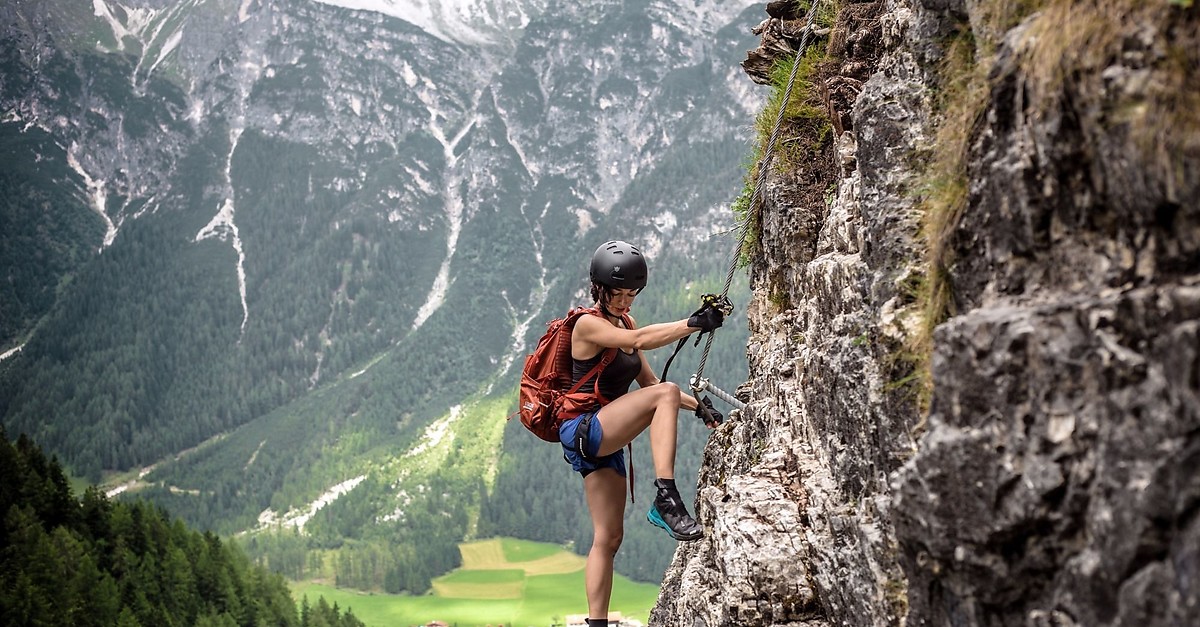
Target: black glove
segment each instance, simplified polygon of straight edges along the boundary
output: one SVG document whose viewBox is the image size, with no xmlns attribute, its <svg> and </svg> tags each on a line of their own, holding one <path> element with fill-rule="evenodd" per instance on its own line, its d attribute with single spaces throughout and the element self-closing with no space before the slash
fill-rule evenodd
<svg viewBox="0 0 1200 627">
<path fill-rule="evenodd" d="M 714 427 L 723 423 L 723 415 L 714 408 L 709 398 L 706 396 L 701 398 L 695 411 L 696 416 L 702 420 L 707 427 Z"/>
<path fill-rule="evenodd" d="M 723 325 L 724 315 L 720 310 L 710 306 L 705 306 L 695 313 L 688 319 L 687 326 L 700 329 L 702 333 L 707 332 L 711 332 Z"/>
</svg>

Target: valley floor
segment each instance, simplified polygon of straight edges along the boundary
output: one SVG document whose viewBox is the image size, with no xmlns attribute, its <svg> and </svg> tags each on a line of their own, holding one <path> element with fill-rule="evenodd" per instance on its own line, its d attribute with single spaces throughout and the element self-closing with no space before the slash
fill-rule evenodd
<svg viewBox="0 0 1200 627">
<path fill-rule="evenodd" d="M 496 538 L 460 544 L 463 560 L 463 567 L 434 580 L 432 590 L 424 596 L 396 595 L 362 592 L 311 581 L 291 582 L 291 588 L 297 601 L 307 595 L 310 603 L 322 595 L 344 611 L 348 609 L 369 627 L 396 627 L 423 625 L 436 619 L 458 627 L 483 627 L 487 625 L 531 626 L 542 627 L 562 623 L 566 615 L 587 613 L 583 576 L 584 559 L 555 545 L 505 538 Z M 614 581 L 611 610 L 644 624 L 658 596 L 659 587 L 651 584 L 636 583 L 618 575 Z"/>
</svg>

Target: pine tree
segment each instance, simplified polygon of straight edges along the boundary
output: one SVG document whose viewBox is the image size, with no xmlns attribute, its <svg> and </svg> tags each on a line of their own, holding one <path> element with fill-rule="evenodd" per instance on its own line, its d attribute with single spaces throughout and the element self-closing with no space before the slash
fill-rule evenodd
<svg viewBox="0 0 1200 627">
<path fill-rule="evenodd" d="M 290 627 L 297 625 L 296 610 L 283 579 L 251 564 L 244 555 L 212 534 L 191 532 L 178 520 L 172 522 L 163 509 L 140 502 L 112 503 L 94 487 L 86 491 L 81 501 L 76 502 L 55 459 L 47 460 L 29 439 L 20 439 L 14 447 L 0 430 L 0 467 L 12 471 L 0 478 L 0 531 L 5 541 L 0 547 L 0 624 L 7 626 L 140 626 L 205 625 L 227 627 L 256 624 Z"/>
</svg>

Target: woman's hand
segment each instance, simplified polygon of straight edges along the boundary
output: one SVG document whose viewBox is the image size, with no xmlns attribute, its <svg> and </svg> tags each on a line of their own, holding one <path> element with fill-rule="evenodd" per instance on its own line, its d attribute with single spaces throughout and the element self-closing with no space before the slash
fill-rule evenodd
<svg viewBox="0 0 1200 627">
<path fill-rule="evenodd" d="M 695 411 L 696 416 L 700 418 L 708 428 L 714 428 L 720 425 L 723 421 L 723 415 L 714 408 L 709 397 L 706 396 L 699 399 L 698 405 Z"/>
<path fill-rule="evenodd" d="M 718 309 L 713 307 L 704 307 L 689 318 L 686 325 L 691 328 L 698 328 L 702 333 L 706 332 L 710 332 L 722 326 L 724 318 L 724 314 Z"/>
</svg>

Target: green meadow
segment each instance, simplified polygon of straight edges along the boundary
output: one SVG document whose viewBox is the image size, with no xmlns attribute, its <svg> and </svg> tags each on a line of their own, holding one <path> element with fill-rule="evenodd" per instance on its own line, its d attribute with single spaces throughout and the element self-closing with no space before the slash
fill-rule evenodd
<svg viewBox="0 0 1200 627">
<path fill-rule="evenodd" d="M 320 595 L 343 610 L 348 608 L 369 627 L 403 627 L 423 625 L 436 619 L 457 627 L 511 626 L 520 627 L 546 627 L 570 614 L 587 614 L 584 588 L 584 559 L 555 545 L 505 538 L 460 544 L 464 566 L 434 580 L 432 590 L 424 596 L 395 595 L 355 591 L 313 582 L 293 582 L 291 586 L 296 600 L 307 595 L 311 605 Z M 610 609 L 646 623 L 659 591 L 658 585 L 633 582 L 617 574 Z"/>
</svg>

